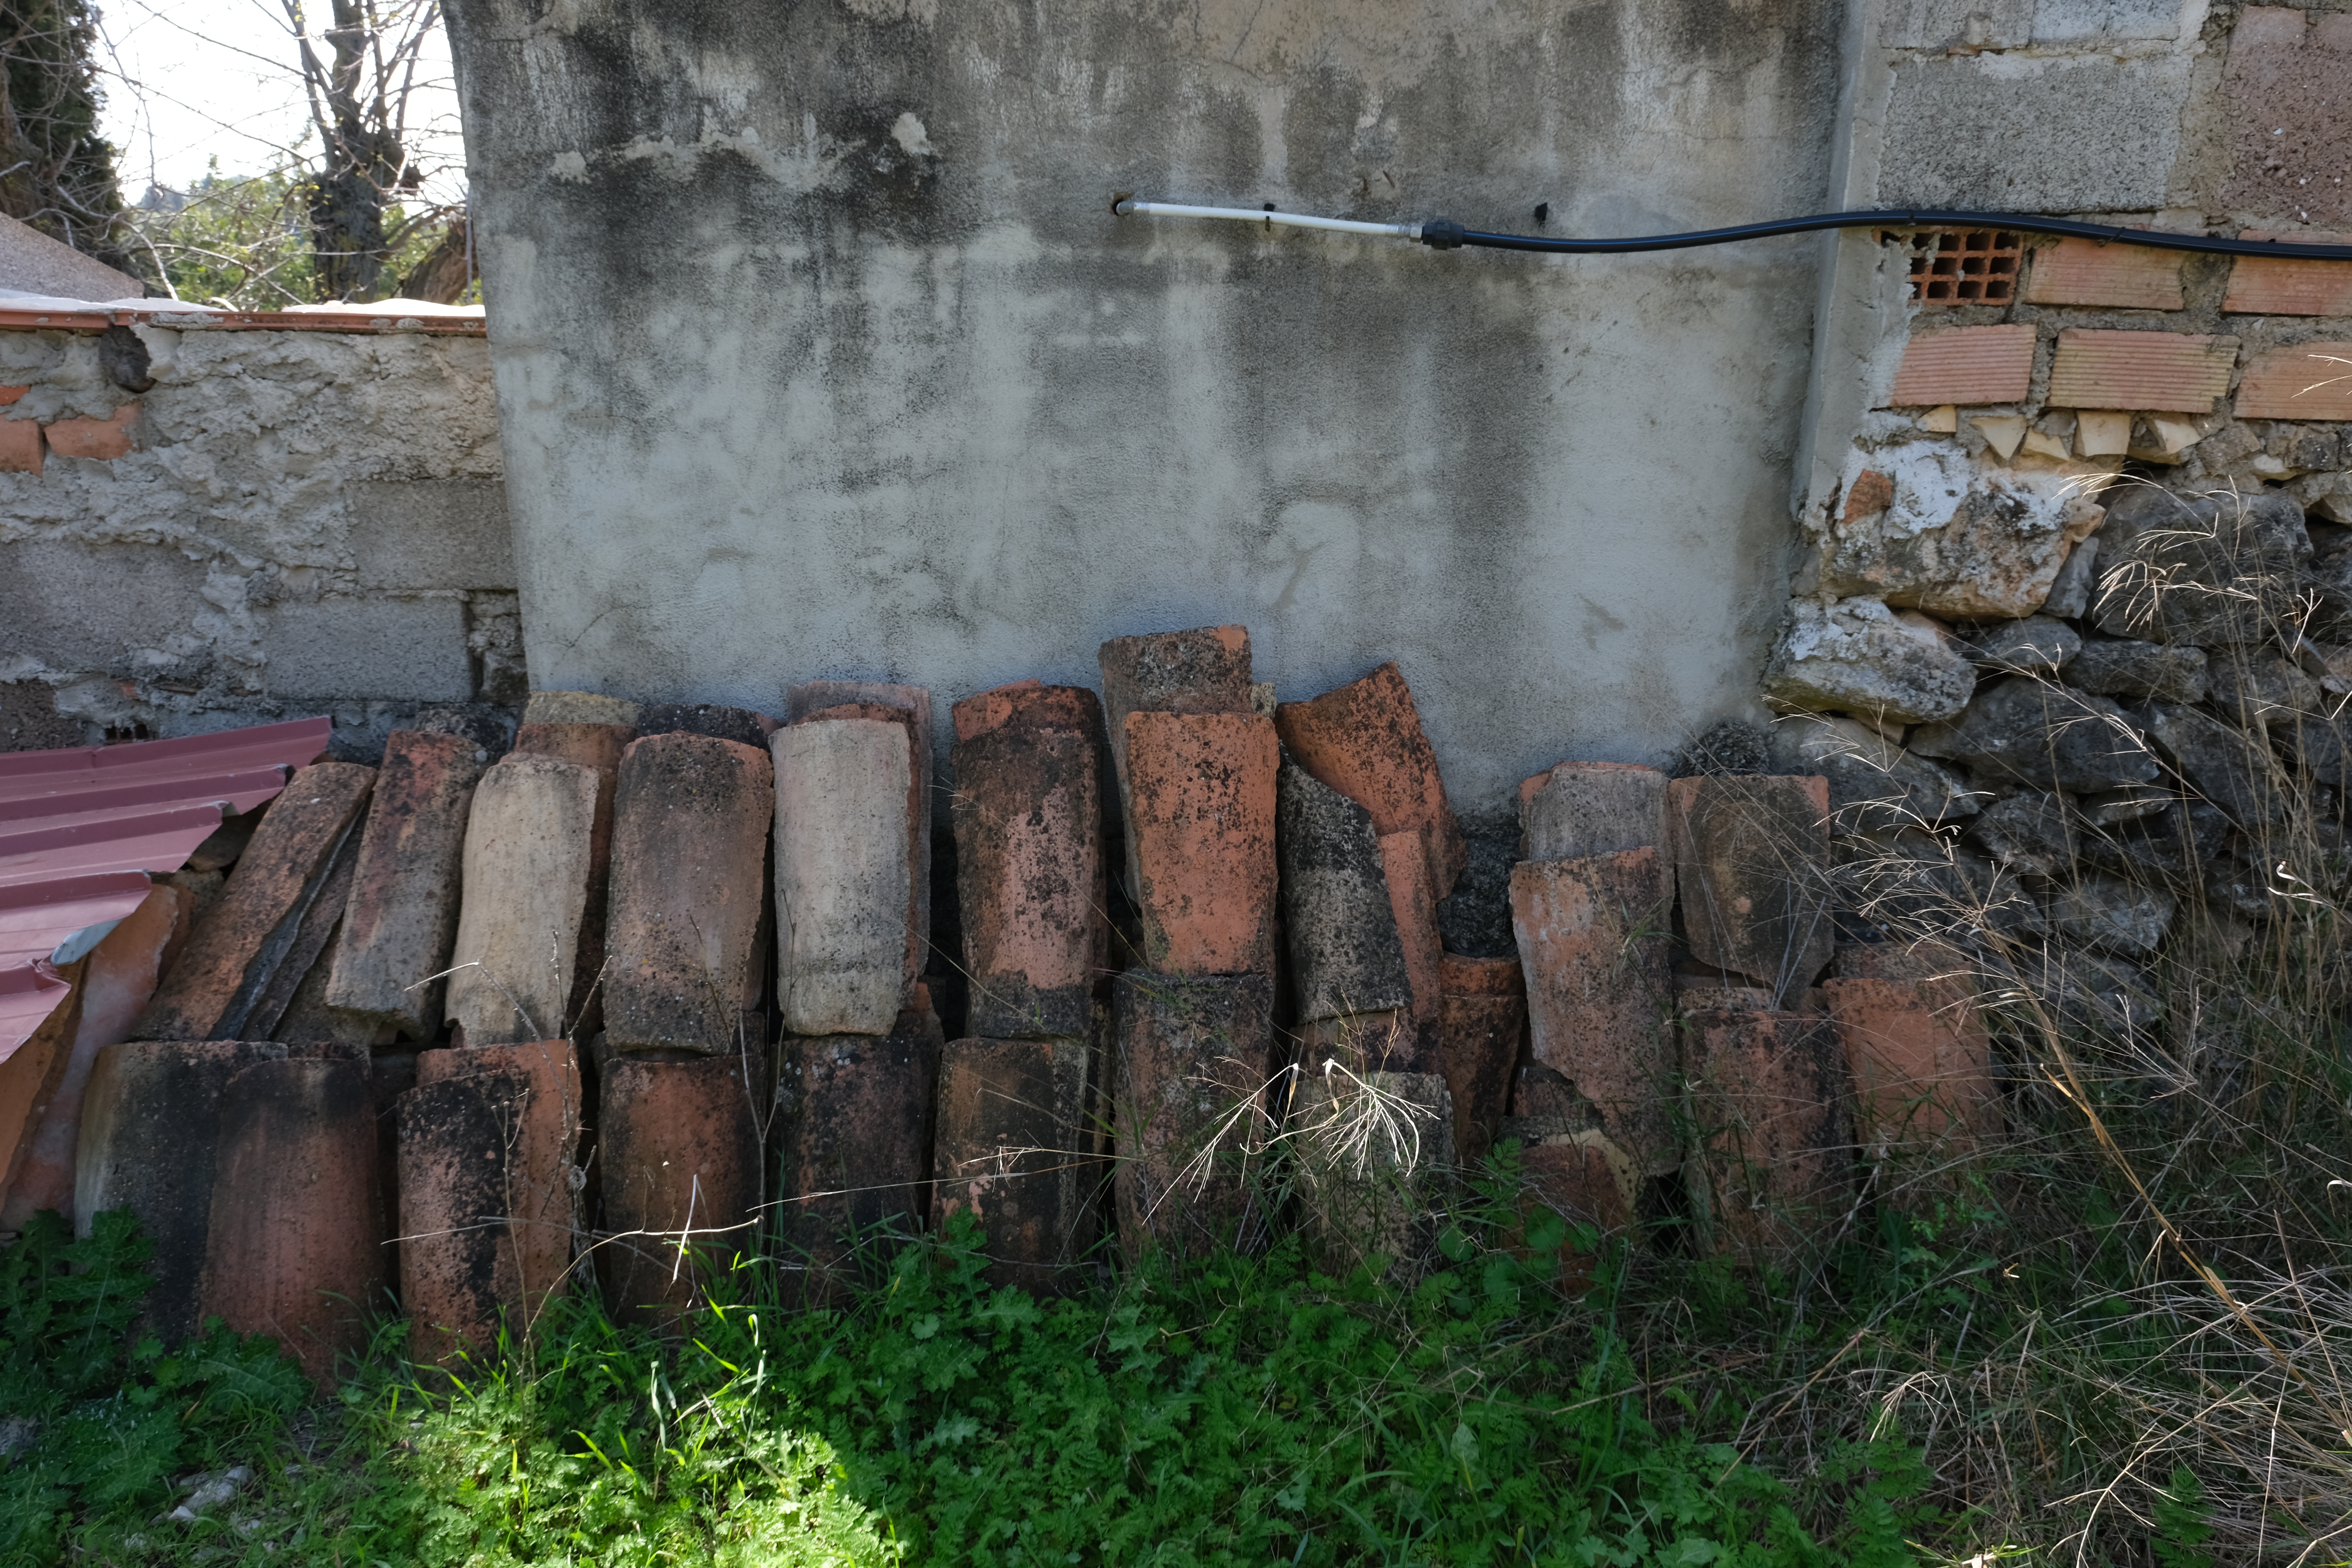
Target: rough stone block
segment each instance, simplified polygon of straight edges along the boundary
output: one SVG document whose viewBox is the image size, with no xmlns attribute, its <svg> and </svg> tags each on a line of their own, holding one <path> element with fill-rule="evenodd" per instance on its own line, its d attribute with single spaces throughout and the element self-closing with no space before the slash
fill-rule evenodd
<svg viewBox="0 0 2352 1568">
<path fill-rule="evenodd" d="M 1746 974 L 1762 983 L 1784 1006 L 1828 964 L 1835 939 L 1829 896 L 1829 789 L 1822 775 L 1678 778 L 1668 785 L 1668 832 L 1677 891 L 1693 956 L 1702 963 Z"/>
<path fill-rule="evenodd" d="M 352 1047 L 287 1046 L 267 1042 L 174 1042 L 122 1043 L 100 1049 L 87 1091 L 76 1164 L 75 1203 L 78 1235 L 89 1235 L 94 1215 L 108 1209 L 128 1209 L 154 1249 L 149 1266 L 156 1279 L 142 1305 L 142 1322 L 169 1344 L 195 1331 L 200 1320 L 200 1289 L 207 1252 L 215 1154 L 228 1086 L 237 1074 L 258 1062 L 312 1058 L 360 1059 L 365 1053 Z"/>
<path fill-rule="evenodd" d="M 970 1213 L 980 1222 L 991 1282 L 1049 1293 L 1080 1282 L 1073 1269 L 1094 1247 L 1103 1171 L 1097 1151 L 1097 1068 L 1091 1042 L 1082 1037 L 1057 1040 L 966 1038 L 947 1044 L 940 1069 L 934 1164 L 939 1223 L 958 1213 Z"/>
<path fill-rule="evenodd" d="M 971 983 L 970 1027 L 984 1038 L 1079 1037 L 1087 1032 L 1096 980 L 1108 966 L 1109 923 L 1104 846 L 1099 706 L 1090 690 L 1033 686 L 986 692 L 957 704 L 951 760 L 958 786 L 950 806 L 966 971 Z"/>
<path fill-rule="evenodd" d="M 759 1251 L 755 1219 L 762 1195 L 760 1126 L 755 1112 L 767 1073 L 758 1052 L 692 1061 L 657 1061 L 616 1056 L 602 1068 L 597 1118 L 604 1219 L 601 1260 L 606 1299 L 621 1321 L 667 1324 L 700 1302 L 709 1273 L 728 1268 L 730 1258 Z"/>
<path fill-rule="evenodd" d="M 2283 770 L 2269 750 L 2238 730 L 2195 709 L 2153 701 L 2142 710 L 2148 738 L 2201 799 L 2218 808 L 2241 828 L 2250 832 L 2259 829 L 2279 811 L 2285 798 Z"/>
<path fill-rule="evenodd" d="M 280 603 L 268 610 L 262 643 L 268 662 L 265 673 L 270 695 L 278 699 L 338 700 L 369 698 L 430 702 L 466 702 L 474 695 L 463 603 L 454 596 L 410 597 L 373 596 Z"/>
<path fill-rule="evenodd" d="M 609 958 L 604 987 L 606 1036 L 618 1050 L 673 1049 L 720 1056 L 741 1048 L 741 1014 L 764 995 L 763 917 L 769 829 L 777 805 L 776 775 L 766 750 L 689 732 L 642 736 L 623 752 L 615 794 L 607 933 Z"/>
<path fill-rule="evenodd" d="M 2030 392 L 2036 331 L 2030 323 L 1957 328 L 1916 332 L 1907 342 L 1885 405 L 1898 407 L 2004 404 L 2022 401 Z"/>
<path fill-rule="evenodd" d="M 75 1162 L 87 1087 L 100 1050 L 125 1039 L 161 977 L 184 945 L 193 922 L 193 895 L 165 881 L 153 887 L 141 905 L 99 942 L 84 964 L 73 995 L 48 1020 L 61 1029 L 70 1027 L 71 1046 L 12 1177 L 0 1168 L 0 1230 L 20 1231 L 40 1209 L 55 1210 L 70 1224 L 74 1221 Z M 10 1146 L 5 1132 L 0 1131 L 0 1150 Z M 27 1048 L 21 1045 L 11 1062 Z"/>
<path fill-rule="evenodd" d="M 2034 0 L 1889 0 L 1881 16 L 1878 43 L 1885 48 L 1935 49 L 1956 44 L 1999 48 L 2022 47 L 2032 37 L 2035 8 Z"/>
<path fill-rule="evenodd" d="M 2180 276 L 2184 254 L 2069 237 L 2034 252 L 2024 298 L 2032 304 L 2097 306 L 2178 311 L 2185 306 Z"/>
<path fill-rule="evenodd" d="M 1395 662 L 1389 662 L 1358 680 L 1305 702 L 1280 704 L 1275 716 L 1281 740 L 1294 759 L 1318 780 L 1367 807 L 1381 837 L 1407 831 L 1422 832 L 1428 849 L 1431 890 L 1436 899 L 1449 895 L 1466 864 L 1467 848 L 1411 693 Z"/>
<path fill-rule="evenodd" d="M 1507 1109 L 1512 1079 L 1528 1039 L 1528 1002 L 1520 962 L 1511 958 L 1476 958 L 1446 953 L 1441 964 L 1442 1007 L 1436 1028 L 1440 1058 L 1454 1112 L 1454 1139 L 1456 1152 L 1465 1165 L 1476 1163 L 1492 1147 Z"/>
<path fill-rule="evenodd" d="M 1895 500 L 1888 510 L 1837 529 L 1821 562 L 1822 591 L 1848 596 L 1865 595 L 1948 619 L 1981 620 L 2028 616 L 2046 601 L 2073 548 L 2100 525 L 2104 513 L 2095 503 L 2062 489 L 2054 491 L 2011 474 L 1971 472 L 1955 448 L 1933 448 L 1895 464 Z"/>
<path fill-rule="evenodd" d="M 530 692 L 520 721 L 527 725 L 580 724 L 623 727 L 634 733 L 641 714 L 640 705 L 628 700 L 592 692 L 536 690 Z"/>
<path fill-rule="evenodd" d="M 1966 705 L 1977 681 L 1974 667 L 1919 616 L 1901 616 L 1873 599 L 1848 599 L 1825 607 L 1806 599 L 1791 603 L 1789 622 L 1765 671 L 1765 691 L 1774 700 L 1795 709 L 1854 711 L 1897 723 L 1927 722 L 1958 714 Z"/>
<path fill-rule="evenodd" d="M 2107 636 L 2211 648 L 2261 642 L 2301 608 L 2313 547 L 2298 504 L 2285 492 L 2266 490 L 2181 495 L 2138 485 L 2108 509 L 2098 590 L 2091 610 L 2096 627 Z"/>
<path fill-rule="evenodd" d="M 336 1382 L 344 1358 L 364 1348 L 377 1287 L 387 1277 L 375 1171 L 374 1116 L 366 1060 L 353 1058 L 258 1061 L 234 1075 L 224 1089 L 211 1177 L 204 1267 L 198 1291 L 200 1315 L 220 1317 L 234 1332 L 271 1334 L 322 1389 Z"/>
<path fill-rule="evenodd" d="M 2131 640 L 2094 640 L 2085 643 L 2078 656 L 2066 666 L 2061 679 L 2070 685 L 2096 694 L 2134 698 L 2154 697 L 2175 702 L 2193 703 L 2203 700 L 2209 687 L 2208 655 L 2200 648 Z"/>
<path fill-rule="evenodd" d="M 1297 1016 L 1302 1022 L 1409 1006 L 1414 998 L 1388 880 L 1382 843 L 1365 807 L 1321 783 L 1295 763 L 1284 763 L 1277 775 L 1277 840 L 1283 926 L 1289 950 Z M 1410 839 L 1418 856 L 1418 837 Z"/>
<path fill-rule="evenodd" d="M 81 416 L 56 420 L 46 426 L 45 434 L 50 451 L 57 457 L 94 460 L 110 460 L 129 455 L 135 448 L 142 405 L 132 403 L 120 405 L 106 418 Z"/>
<path fill-rule="evenodd" d="M 1752 1267 L 1795 1251 L 1851 1201 L 1851 1174 L 1855 1152 L 1849 1103 L 1851 1086 L 1838 1034 L 1830 1017 L 1758 1010 L 1709 1010 L 1689 1016 L 1684 1054 L 1697 1155 L 1686 1168 L 1692 1200 L 1712 1247 Z"/>
<path fill-rule="evenodd" d="M 914 757 L 908 725 L 887 719 L 847 717 L 798 721 L 772 736 L 776 835 L 775 886 L 779 989 L 787 1033 L 887 1035 L 912 995 L 917 957 L 912 889 Z"/>
<path fill-rule="evenodd" d="M 516 752 L 487 770 L 475 791 L 465 835 L 460 914 L 445 1005 L 446 1019 L 470 1046 L 556 1037 L 567 1030 L 591 874 L 593 840 L 602 787 L 595 771 L 551 758 Z"/>
<path fill-rule="evenodd" d="M 474 790 L 488 758 L 466 737 L 396 730 L 388 739 L 327 984 L 327 1005 L 370 1028 L 397 1030 L 410 1039 L 431 1039 L 442 1024 L 444 982 L 429 978 L 446 970 L 456 935 L 466 830 Z"/>
<path fill-rule="evenodd" d="M 399 1099 L 402 1294 L 415 1325 L 417 1354 L 437 1362 L 456 1352 L 461 1339 L 478 1351 L 492 1347 L 501 1313 L 518 1335 L 527 1330 L 549 1299 L 565 1289 L 581 1225 L 573 1173 L 579 1162 L 587 1106 L 576 1054 L 569 1040 L 555 1039 L 422 1052 L 415 1058 L 415 1089 Z"/>
<path fill-rule="evenodd" d="M 202 597 L 207 569 L 175 548 L 163 545 L 97 544 L 65 539 L 21 539 L 3 546 L 9 583 L 10 652 L 33 655 L 55 670 L 105 669 L 136 651 L 161 647 L 167 638 L 192 628 L 195 615 L 211 607 Z M 0 421 L 0 432 L 17 427 Z"/>
<path fill-rule="evenodd" d="M 2239 342 L 2234 337 L 2071 328 L 2060 331 L 2045 401 L 2053 408 L 2210 413 L 2228 390 Z"/>
<path fill-rule="evenodd" d="M 1877 201 L 1881 205 L 2036 212 L 2148 211 L 2166 205 L 2166 178 L 2179 147 L 2181 114 L 2191 89 L 2190 61 L 2169 54 L 2126 58 L 2102 53 L 2068 57 L 1964 56 L 1919 59 L 1897 65 L 1889 101 Z M 2045 151 L 2047 155 L 2020 158 L 2021 147 Z"/>
<path fill-rule="evenodd" d="M 1118 1147 L 1115 1184 L 1121 1245 L 1131 1260 L 1157 1247 L 1181 1257 L 1198 1257 L 1215 1247 L 1255 1244 L 1268 1220 L 1258 1186 L 1273 1132 L 1265 1097 L 1273 1066 L 1272 981 L 1263 973 L 1195 978 L 1129 973 L 1113 985 L 1116 1037 L 1112 1120 Z"/>
<path fill-rule="evenodd" d="M 892 1248 L 929 1223 L 936 1080 L 945 1039 L 919 986 L 918 1004 L 898 1015 L 889 1034 L 788 1037 L 782 1041 L 775 1122 L 781 1143 L 779 1161 L 780 1236 L 787 1294 L 814 1302 L 841 1300 L 856 1286 L 879 1276 Z"/>
<path fill-rule="evenodd" d="M 1677 1157 L 1672 1114 L 1675 1070 L 1669 983 L 1672 895 L 1664 854 L 1649 847 L 1571 861 L 1520 864 L 1512 870 L 1512 905 L 1526 981 L 1533 1060 L 1565 1077 L 1620 1144 L 1649 1173 L 1670 1169 Z"/>
<path fill-rule="evenodd" d="M 2040 609 L 2042 616 L 2066 620 L 2079 619 L 2086 612 L 2095 584 L 2100 542 L 2095 536 L 2078 542 L 2062 564 Z"/>
<path fill-rule="evenodd" d="M 2267 351 L 2251 359 L 2240 384 L 2233 407 L 2239 418 L 2272 418 L 2302 421 L 2352 421 L 2352 342 L 2315 342 Z M 2335 268 L 2352 279 L 2352 263 L 2311 263 Z M 2343 313 L 2352 314 L 2352 303 L 2347 303 Z"/>
<path fill-rule="evenodd" d="M 1828 781 L 1831 810 L 1837 833 L 1854 834 L 1944 826 L 1974 816 L 1979 809 L 1978 795 L 1959 775 L 1932 760 L 1913 754 L 1869 727 L 1843 719 L 1801 714 L 1783 717 L 1772 727 L 1771 755 L 1774 765 L 1789 775 L 1821 775 Z"/>
<path fill-rule="evenodd" d="M 1126 718 L 1130 857 L 1135 868 L 1146 963 L 1161 973 L 1197 975 L 1272 973 L 1277 876 L 1275 822 L 1279 747 L 1274 722 L 1245 713 L 1181 713 L 1138 710 Z"/>
<path fill-rule="evenodd" d="M 866 705 L 898 710 L 912 733 L 915 775 L 911 787 L 917 808 L 909 874 L 914 894 L 913 932 L 918 947 L 914 971 L 920 973 L 929 967 L 928 942 L 932 925 L 931 863 L 937 790 L 932 698 L 928 689 L 885 682 L 833 680 L 803 683 L 787 689 L 787 722 L 797 723 L 823 710 L 851 705 Z"/>
<path fill-rule="evenodd" d="M 351 510 L 350 540 L 359 584 L 362 588 L 396 590 L 441 589 L 515 590 L 518 583 L 504 482 L 499 479 L 450 479 L 353 481 L 345 486 Z"/>
<path fill-rule="evenodd" d="M 2177 908 L 2177 900 L 2168 891 L 2119 877 L 2095 871 L 2079 871 L 2053 892 L 2051 901 L 2051 921 L 2061 933 L 2101 950 L 2141 960 L 2152 957 L 2161 943 Z"/>
<path fill-rule="evenodd" d="M 1381 836 L 1380 845 L 1392 913 L 1401 941 L 1411 994 L 1410 1014 L 1417 1026 L 1434 1024 L 1441 997 L 1439 976 L 1442 944 L 1437 921 L 1437 901 L 1430 883 L 1428 836 L 1424 830 L 1409 830 Z"/>
<path fill-rule="evenodd" d="M 285 928 L 299 927 L 345 839 L 354 835 L 377 778 L 375 769 L 330 761 L 298 771 L 272 804 L 226 884 L 222 900 L 202 921 L 142 1014 L 133 1032 L 147 1040 L 232 1038 L 243 1031 L 259 993 L 284 958 L 271 942 Z"/>
<path fill-rule="evenodd" d="M 2137 726 L 2114 700 L 2053 682 L 2015 676 L 1983 689 L 1958 719 L 1915 730 L 1906 739 L 1911 750 L 1925 756 L 1957 762 L 1990 777 L 2043 790 L 2095 791 L 2153 782 L 2159 771 Z"/>
<path fill-rule="evenodd" d="M 1434 1252 L 1436 1225 L 1451 1194 L 1456 1155 L 1451 1132 L 1455 1113 L 1444 1078 L 1433 1073 L 1374 1071 L 1361 1074 L 1312 1070 L 1303 1073 L 1285 1121 L 1284 1140 L 1295 1161 L 1302 1227 L 1310 1254 L 1324 1271 L 1342 1275 L 1385 1258 L 1384 1277 L 1400 1284 L 1417 1279 Z"/>
<path fill-rule="evenodd" d="M 1822 987 L 1855 1088 L 1859 1140 L 1874 1160 L 1897 1153 L 1935 1157 L 1963 1153 L 2000 1131 L 1999 1089 L 1993 1077 L 1990 1038 L 1966 979 L 1948 975 L 1920 979 L 1841 977 L 1825 981 Z"/>
<path fill-rule="evenodd" d="M 1966 650 L 1974 661 L 1998 672 L 2040 675 L 2053 674 L 2082 650 L 2082 637 L 2073 627 L 2047 616 L 2037 616 L 2022 620 L 1998 622 L 1969 633 L 1964 639 Z"/>
<path fill-rule="evenodd" d="M 512 751 L 520 754 L 547 757 L 593 770 L 598 780 L 595 808 L 588 847 L 588 876 L 572 974 L 572 987 L 564 1014 L 575 1037 L 586 1037 L 603 1029 L 604 998 L 613 819 L 621 756 L 635 734 L 633 724 L 598 721 L 526 721 L 516 731 Z"/>
<path fill-rule="evenodd" d="M 1654 768 L 1625 763 L 1564 762 L 1522 783 L 1518 791 L 1522 858 L 1543 862 L 1581 858 L 1664 843 L 1665 776 Z"/>
</svg>

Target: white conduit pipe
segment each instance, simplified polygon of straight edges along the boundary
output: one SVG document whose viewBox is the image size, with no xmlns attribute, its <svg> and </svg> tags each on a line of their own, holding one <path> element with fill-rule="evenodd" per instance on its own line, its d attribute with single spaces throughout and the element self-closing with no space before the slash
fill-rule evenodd
<svg viewBox="0 0 2352 1568">
<path fill-rule="evenodd" d="M 1134 215 L 1250 221 L 1294 227 L 1419 241 L 1422 236 L 1420 224 L 1386 224 L 1331 218 L 1256 209 L 1183 205 L 1122 198 L 1114 203 L 1114 212 L 1119 216 Z"/>
</svg>

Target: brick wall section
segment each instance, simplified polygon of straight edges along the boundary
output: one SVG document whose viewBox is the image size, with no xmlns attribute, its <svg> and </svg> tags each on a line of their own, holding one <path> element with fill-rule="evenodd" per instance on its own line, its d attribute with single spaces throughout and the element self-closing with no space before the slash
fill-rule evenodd
<svg viewBox="0 0 2352 1568">
<path fill-rule="evenodd" d="M 519 703 L 524 688 L 516 581 L 486 342 L 454 332 L 182 330 L 139 321 L 100 336 L 101 321 L 72 331 L 0 322 L 0 669 L 13 711 L 56 713 L 89 740 L 184 733 L 327 710 L 335 715 L 337 753 L 365 761 L 421 706 Z"/>
</svg>

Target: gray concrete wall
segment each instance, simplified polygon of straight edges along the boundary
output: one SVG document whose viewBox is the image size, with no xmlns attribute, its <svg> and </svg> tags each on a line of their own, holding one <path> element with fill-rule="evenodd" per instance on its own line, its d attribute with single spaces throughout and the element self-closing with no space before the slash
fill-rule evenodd
<svg viewBox="0 0 2352 1568">
<path fill-rule="evenodd" d="M 138 326 L 153 386 L 134 394 L 107 374 L 95 333 L 0 330 L 0 394 L 24 389 L 0 410 L 0 437 L 39 425 L 54 445 L 75 420 L 131 415 L 129 448 L 106 458 L 43 455 L 39 472 L 0 472 L 0 683 L 10 729 L 27 712 L 60 714 L 85 736 L 180 733 L 322 710 L 336 715 L 339 751 L 364 757 L 392 724 L 421 705 L 520 700 L 523 690 L 515 578 L 487 352 L 480 338 L 263 331 L 181 331 Z M 36 724 L 26 731 L 54 745 L 64 726 Z"/>
<path fill-rule="evenodd" d="M 1517 779 L 1565 755 L 1655 760 L 1716 716 L 1746 710 L 1781 603 L 1789 495 L 1822 247 L 1811 240 L 1612 260 L 1433 252 L 1390 242 L 1114 218 L 1110 194 L 1525 229 L 1545 202 L 1554 232 L 1645 232 L 1815 210 L 1827 200 L 1844 25 L 1832 0 L 1214 0 L 1176 8 L 1057 0 L 1023 8 L 856 0 L 747 6 L 709 0 L 462 0 L 452 5 L 533 683 L 778 708 L 785 684 L 824 675 L 916 680 L 950 698 L 1020 676 L 1090 681 L 1102 638 L 1225 620 L 1251 626 L 1261 676 L 1302 697 L 1399 658 L 1464 805 L 1498 807 Z"/>
</svg>

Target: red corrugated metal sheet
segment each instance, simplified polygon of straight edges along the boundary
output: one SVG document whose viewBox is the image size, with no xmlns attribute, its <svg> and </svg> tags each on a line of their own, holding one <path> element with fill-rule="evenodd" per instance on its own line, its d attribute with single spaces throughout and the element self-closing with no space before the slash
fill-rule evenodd
<svg viewBox="0 0 2352 1568">
<path fill-rule="evenodd" d="M 0 755 L 0 1061 L 5 1061 L 68 993 L 49 961 L 70 938 L 125 918 L 146 894 L 151 874 L 173 872 L 222 821 L 225 811 L 248 811 L 281 790 L 290 771 L 312 761 L 326 746 L 331 721 L 323 717 L 175 740 Z"/>
</svg>

